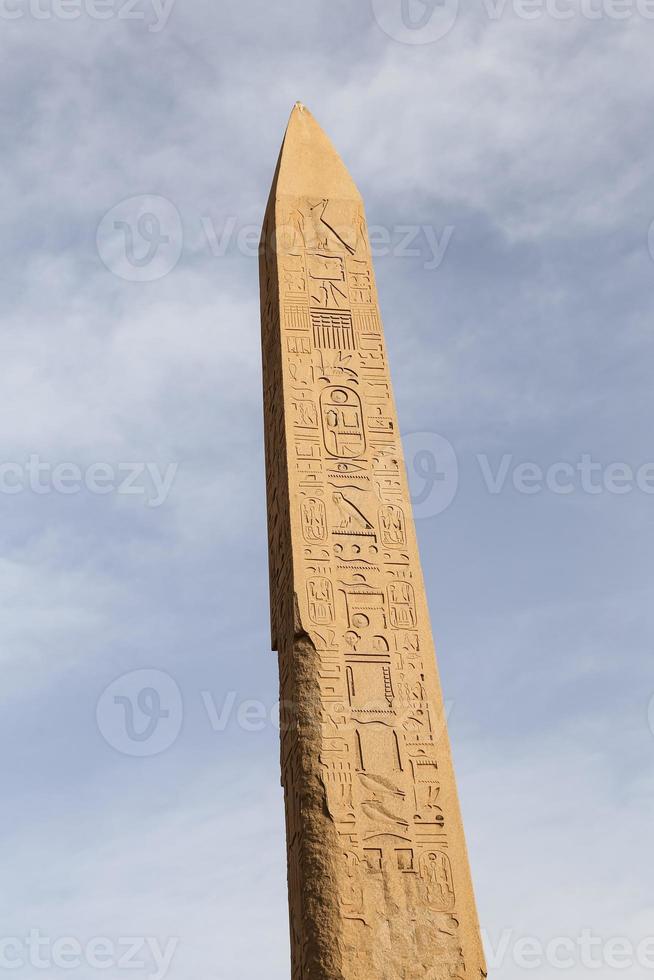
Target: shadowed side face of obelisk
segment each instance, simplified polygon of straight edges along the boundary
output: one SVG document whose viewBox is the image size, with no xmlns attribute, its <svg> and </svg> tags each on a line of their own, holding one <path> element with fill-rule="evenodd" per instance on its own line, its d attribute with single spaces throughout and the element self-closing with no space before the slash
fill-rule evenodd
<svg viewBox="0 0 654 980">
<path fill-rule="evenodd" d="M 362 201 L 334 147 L 307 110 L 298 104 L 292 114 L 280 155 L 264 225 L 261 254 L 262 332 L 273 647 L 279 651 L 282 711 L 282 780 L 285 787 L 293 980 L 478 980 L 485 970 L 405 472 Z"/>
</svg>

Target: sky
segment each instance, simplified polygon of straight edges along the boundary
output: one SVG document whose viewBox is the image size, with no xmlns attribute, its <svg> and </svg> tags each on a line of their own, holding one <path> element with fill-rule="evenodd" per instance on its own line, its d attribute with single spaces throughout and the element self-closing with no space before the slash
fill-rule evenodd
<svg viewBox="0 0 654 980">
<path fill-rule="evenodd" d="M 256 241 L 286 120 L 296 99 L 305 102 L 337 146 L 367 202 L 379 288 L 475 885 L 491 974 L 500 977 L 643 978 L 654 968 L 653 821 L 654 696 L 652 587 L 653 445 L 654 128 L 652 122 L 654 3 L 641 0 L 311 0 L 228 4 L 207 0 L 0 0 L 2 268 L 0 511 L 1 656 L 0 969 L 19 979 L 282 980 L 289 977 L 283 814 L 276 727 L 277 667 L 269 636 Z"/>
</svg>

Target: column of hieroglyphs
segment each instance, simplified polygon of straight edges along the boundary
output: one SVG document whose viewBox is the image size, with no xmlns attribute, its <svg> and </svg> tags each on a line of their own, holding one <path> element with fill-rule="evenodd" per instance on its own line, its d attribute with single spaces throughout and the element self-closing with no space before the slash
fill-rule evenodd
<svg viewBox="0 0 654 980">
<path fill-rule="evenodd" d="M 267 207 L 261 250 L 262 324 L 273 648 L 279 652 L 282 707 L 281 756 L 286 805 L 293 980 L 476 980 L 486 974 L 457 796 L 379 310 L 362 199 L 335 150 L 306 108 L 298 104 L 291 115 Z"/>
</svg>

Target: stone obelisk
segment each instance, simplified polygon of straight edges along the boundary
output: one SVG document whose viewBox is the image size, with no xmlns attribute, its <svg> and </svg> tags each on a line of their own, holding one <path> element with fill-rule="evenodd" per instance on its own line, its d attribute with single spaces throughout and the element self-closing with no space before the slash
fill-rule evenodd
<svg viewBox="0 0 654 980">
<path fill-rule="evenodd" d="M 281 764 L 285 794 L 293 980 L 478 980 L 486 974 L 473 893 L 384 340 L 362 198 L 332 144 L 305 107 L 298 103 L 292 112 L 275 173 L 263 229 L 260 260 L 272 646 L 278 652 L 281 688 Z"/>
</svg>

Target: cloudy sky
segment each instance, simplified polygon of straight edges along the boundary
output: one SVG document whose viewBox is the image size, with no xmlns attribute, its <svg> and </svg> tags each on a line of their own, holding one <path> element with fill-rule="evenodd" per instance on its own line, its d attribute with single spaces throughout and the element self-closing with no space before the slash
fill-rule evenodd
<svg viewBox="0 0 654 980">
<path fill-rule="evenodd" d="M 0 12 L 2 255 L 1 641 L 3 667 L 0 966 L 15 976 L 195 980 L 288 980 L 289 974 L 282 802 L 275 726 L 276 660 L 269 648 L 257 265 L 253 249 L 284 127 L 294 100 L 304 100 L 333 139 L 362 191 L 376 238 L 377 272 L 397 397 L 417 505 L 418 527 L 480 912 L 496 976 L 644 977 L 654 968 L 652 858 L 654 723 L 652 534 L 654 499 L 652 290 L 654 285 L 653 5 L 645 0 L 473 0 L 458 12 L 454 0 L 289 0 L 240 4 L 189 0 L 2 0 Z"/>
</svg>

